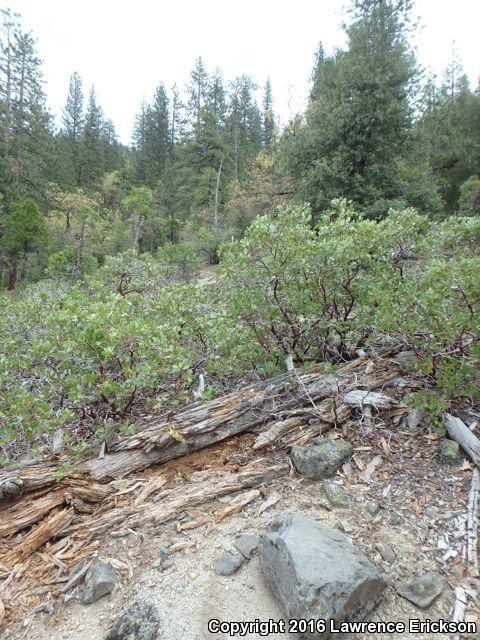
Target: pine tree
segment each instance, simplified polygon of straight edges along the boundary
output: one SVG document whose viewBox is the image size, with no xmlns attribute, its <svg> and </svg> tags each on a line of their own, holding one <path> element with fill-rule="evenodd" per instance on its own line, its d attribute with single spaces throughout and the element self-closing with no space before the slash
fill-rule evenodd
<svg viewBox="0 0 480 640">
<path fill-rule="evenodd" d="M 74 72 L 70 77 L 68 94 L 65 106 L 62 113 L 63 130 L 68 138 L 79 143 L 82 132 L 84 118 L 83 109 L 83 100 L 82 81 L 78 73 Z"/>
<path fill-rule="evenodd" d="M 42 86 L 41 61 L 36 51 L 36 42 L 30 34 L 23 32 L 18 20 L 18 15 L 4 9 L 0 43 L 0 190 L 6 203 L 19 196 L 35 195 L 37 199 L 42 199 L 46 184 L 51 147 L 51 120 L 45 106 L 45 98 Z"/>
<path fill-rule="evenodd" d="M 94 86 L 92 86 L 90 92 L 85 118 L 85 122 L 81 140 L 82 148 L 82 155 L 81 159 L 82 163 L 81 174 L 82 185 L 89 191 L 93 190 L 105 169 L 102 153 L 104 146 L 102 142 L 102 134 L 104 121 L 102 109 L 97 102 Z"/>
<path fill-rule="evenodd" d="M 272 88 L 270 78 L 267 78 L 264 89 L 263 102 L 263 119 L 262 142 L 263 148 L 271 152 L 275 146 L 275 119 L 273 109 L 273 103 Z"/>
</svg>

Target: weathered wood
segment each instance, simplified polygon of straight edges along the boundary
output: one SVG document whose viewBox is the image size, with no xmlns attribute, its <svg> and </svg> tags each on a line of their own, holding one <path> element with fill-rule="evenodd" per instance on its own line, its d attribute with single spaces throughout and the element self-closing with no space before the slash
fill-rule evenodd
<svg viewBox="0 0 480 640">
<path fill-rule="evenodd" d="M 44 543 L 60 534 L 73 520 L 75 513 L 73 507 L 59 511 L 42 522 L 31 530 L 22 542 L 8 553 L 2 560 L 7 565 L 13 566 L 16 562 L 21 562 L 41 547 Z"/>
<path fill-rule="evenodd" d="M 45 463 L 36 462 L 30 466 L 7 470 L 0 474 L 0 502 L 40 489 L 58 485 L 56 470 L 59 465 L 69 463 L 74 471 L 61 481 L 60 486 L 68 486 L 72 478 L 105 482 L 190 453 L 249 430 L 267 428 L 272 420 L 278 421 L 288 416 L 288 411 L 308 406 L 326 399 L 339 397 L 347 391 L 370 384 L 389 375 L 395 363 L 390 364 L 390 371 L 382 365 L 376 378 L 374 373 L 365 374 L 365 368 L 373 363 L 360 357 L 357 362 L 351 362 L 335 375 L 320 373 L 317 365 L 303 373 L 287 373 L 270 380 L 264 381 L 205 403 L 197 402 L 186 407 L 175 416 L 167 415 L 155 419 L 144 430 L 120 440 L 112 445 L 109 454 L 99 461 L 96 456 L 83 462 L 74 463 L 67 458 Z"/>
<path fill-rule="evenodd" d="M 370 407 L 377 410 L 387 409 L 398 405 L 398 402 L 393 398 L 382 393 L 373 391 L 356 389 L 349 392 L 344 396 L 343 401 L 350 406 L 362 408 L 365 407 Z"/>
<path fill-rule="evenodd" d="M 479 577 L 478 551 L 477 547 L 478 539 L 478 504 L 480 492 L 480 475 L 479 471 L 476 467 L 473 471 L 471 486 L 468 498 L 467 513 L 467 553 L 468 571 L 471 577 Z"/>
<path fill-rule="evenodd" d="M 189 508 L 203 504 L 225 495 L 257 487 L 278 477 L 289 474 L 290 465 L 272 465 L 266 462 L 259 468 L 212 478 L 204 481 L 189 483 L 162 492 L 157 498 L 157 502 L 113 508 L 101 514 L 85 519 L 69 527 L 64 531 L 64 535 L 76 534 L 80 537 L 89 537 L 96 536 L 114 527 L 121 525 L 127 528 L 134 528 L 154 523 L 161 524 L 173 518 L 179 513 Z"/>
<path fill-rule="evenodd" d="M 458 443 L 471 459 L 477 467 L 480 467 L 480 440 L 472 433 L 461 419 L 450 414 L 446 413 L 443 416 L 443 422 L 449 436 Z"/>
<path fill-rule="evenodd" d="M 253 449 L 257 450 L 273 443 L 283 435 L 301 425 L 303 421 L 302 418 L 297 417 L 293 417 L 281 421 L 275 422 L 268 430 L 264 431 L 258 436 L 253 445 Z"/>
<path fill-rule="evenodd" d="M 107 485 L 100 485 L 96 483 L 87 483 L 71 478 L 69 486 L 56 489 L 52 491 L 44 490 L 35 494 L 29 495 L 28 501 L 18 498 L 14 503 L 0 511 L 0 538 L 13 534 L 39 521 L 54 508 L 64 504 L 74 505 L 78 511 L 88 511 L 88 503 L 96 503 L 101 501 L 115 489 Z"/>
<path fill-rule="evenodd" d="M 457 586 L 454 589 L 455 596 L 455 600 L 452 608 L 451 617 L 452 622 L 458 623 L 464 621 L 465 617 L 465 613 L 467 608 L 468 598 L 467 591 L 463 587 Z M 451 640 L 459 640 L 460 637 L 458 633 L 451 636 Z"/>
</svg>

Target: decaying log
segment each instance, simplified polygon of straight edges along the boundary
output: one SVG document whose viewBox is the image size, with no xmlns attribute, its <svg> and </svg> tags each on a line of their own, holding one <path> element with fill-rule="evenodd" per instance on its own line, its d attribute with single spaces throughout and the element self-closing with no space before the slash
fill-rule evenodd
<svg viewBox="0 0 480 640">
<path fill-rule="evenodd" d="M 105 482 L 187 454 L 247 431 L 267 429 L 272 420 L 278 421 L 288 416 L 288 411 L 312 405 L 323 400 L 339 398 L 350 391 L 387 379 L 400 366 L 390 361 L 380 361 L 378 374 L 375 370 L 376 362 L 362 357 L 340 369 L 337 374 L 322 374 L 318 365 L 303 373 L 289 372 L 276 378 L 258 383 L 208 402 L 191 404 L 174 416 L 169 415 L 154 419 L 148 427 L 139 433 L 124 438 L 113 444 L 108 455 L 103 459 L 93 458 L 74 465 L 68 458 L 52 462 L 7 470 L 0 474 L 0 502 L 42 488 L 56 486 L 56 468 L 67 461 L 72 465 L 74 474 L 60 481 L 60 488 L 69 485 L 73 476 L 80 480 Z"/>
<path fill-rule="evenodd" d="M 13 534 L 37 522 L 53 509 L 64 504 L 76 506 L 77 511 L 88 511 L 88 503 L 96 503 L 102 501 L 107 495 L 113 491 L 113 487 L 96 483 L 86 483 L 72 478 L 68 487 L 50 491 L 46 490 L 30 495 L 28 500 L 17 499 L 14 503 L 0 511 L 0 538 Z"/>
<path fill-rule="evenodd" d="M 461 419 L 450 414 L 446 413 L 443 416 L 443 422 L 447 432 L 450 437 L 457 442 L 468 455 L 477 467 L 480 467 L 480 441 L 469 429 Z"/>
<path fill-rule="evenodd" d="M 478 504 L 480 492 L 480 475 L 479 471 L 476 467 L 473 471 L 471 486 L 468 499 L 467 512 L 467 558 L 469 574 L 473 577 L 479 577 L 478 552 L 477 548 L 478 538 Z"/>
<path fill-rule="evenodd" d="M 282 436 L 292 430 L 301 425 L 303 421 L 302 418 L 295 417 L 276 422 L 267 430 L 260 433 L 253 445 L 253 449 L 257 450 L 274 442 Z"/>
<path fill-rule="evenodd" d="M 10 552 L 1 560 L 8 566 L 24 560 L 42 546 L 47 541 L 59 535 L 73 520 L 75 513 L 74 508 L 68 508 L 57 512 L 32 529 L 21 543 Z"/>
<path fill-rule="evenodd" d="M 130 529 L 151 524 L 161 524 L 173 518 L 179 513 L 189 508 L 203 504 L 225 495 L 257 487 L 278 477 L 286 475 L 290 472 L 290 465 L 270 465 L 266 463 L 258 468 L 246 471 L 216 477 L 204 481 L 189 483 L 164 491 L 158 496 L 156 502 L 147 503 L 112 509 L 96 516 L 84 520 L 65 529 L 64 535 L 75 533 L 80 537 L 90 537 L 104 532 L 115 526 L 121 525 Z"/>
<path fill-rule="evenodd" d="M 345 395 L 343 399 L 345 403 L 351 406 L 360 408 L 365 407 L 370 407 L 379 410 L 387 409 L 398 405 L 398 402 L 394 399 L 382 393 L 372 391 L 356 389 L 349 392 Z"/>
</svg>

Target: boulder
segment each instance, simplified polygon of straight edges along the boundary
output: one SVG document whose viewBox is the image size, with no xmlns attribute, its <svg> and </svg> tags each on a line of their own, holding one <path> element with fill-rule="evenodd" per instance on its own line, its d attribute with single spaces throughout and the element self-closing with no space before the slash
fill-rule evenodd
<svg viewBox="0 0 480 640">
<path fill-rule="evenodd" d="M 348 460 L 352 452 L 352 448 L 351 444 L 341 439 L 334 440 L 329 438 L 318 437 L 313 439 L 307 445 L 293 445 L 291 453 L 291 458 L 294 465 L 298 472 L 303 475 L 314 478 L 325 478 L 333 476 L 336 471 Z"/>
<path fill-rule="evenodd" d="M 90 567 L 86 574 L 83 588 L 81 592 L 80 598 L 83 604 L 91 604 L 112 591 L 117 581 L 117 574 L 110 565 L 97 560 Z"/>
<path fill-rule="evenodd" d="M 154 604 L 147 600 L 137 600 L 124 612 L 114 625 L 107 636 L 106 640 L 156 640 L 158 633 L 160 622 L 157 610 Z"/>
<path fill-rule="evenodd" d="M 429 606 L 443 591 L 443 584 L 441 579 L 438 574 L 431 572 L 422 575 L 414 579 L 404 586 L 398 586 L 397 591 L 399 595 L 408 600 L 420 608 L 423 609 Z"/>
<path fill-rule="evenodd" d="M 327 621 L 326 632 L 307 634 L 307 638 L 323 640 L 330 637 L 329 625 L 332 618 L 337 624 L 346 621 L 366 621 L 369 613 L 378 603 L 386 586 L 385 580 L 368 560 L 351 542 L 344 534 L 296 514 L 281 518 L 273 523 L 260 541 L 258 550 L 260 566 L 266 580 L 280 604 L 287 619 L 323 619 Z"/>
</svg>

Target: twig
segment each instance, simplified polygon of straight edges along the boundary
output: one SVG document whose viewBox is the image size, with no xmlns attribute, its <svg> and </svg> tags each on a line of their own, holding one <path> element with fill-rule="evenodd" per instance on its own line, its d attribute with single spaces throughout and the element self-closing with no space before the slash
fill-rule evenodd
<svg viewBox="0 0 480 640">
<path fill-rule="evenodd" d="M 468 599 L 466 590 L 464 588 L 457 586 L 454 590 L 455 595 L 455 599 L 452 611 L 452 622 L 456 622 L 456 623 L 464 621 L 465 613 Z M 459 640 L 460 637 L 458 633 L 451 636 L 451 640 Z"/>
<path fill-rule="evenodd" d="M 477 546 L 478 538 L 477 534 L 478 522 L 478 502 L 480 490 L 480 475 L 478 469 L 474 468 L 472 476 L 472 481 L 468 499 L 467 514 L 467 561 L 469 574 L 473 577 L 479 577 L 479 572 Z"/>
</svg>

